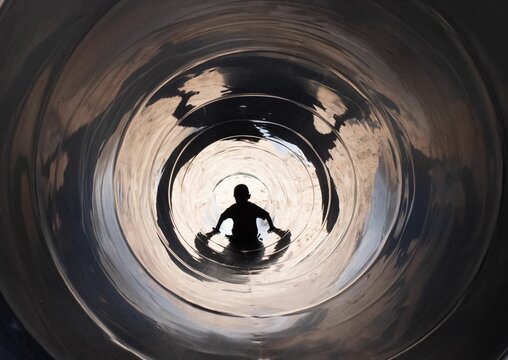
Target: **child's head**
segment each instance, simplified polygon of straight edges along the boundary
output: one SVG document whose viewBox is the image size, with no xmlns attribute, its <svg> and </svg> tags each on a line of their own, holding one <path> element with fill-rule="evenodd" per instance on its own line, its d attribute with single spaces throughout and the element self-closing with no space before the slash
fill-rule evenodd
<svg viewBox="0 0 508 360">
<path fill-rule="evenodd" d="M 250 197 L 250 195 L 249 190 L 247 186 L 243 184 L 238 184 L 234 189 L 234 196 L 236 200 L 236 202 L 242 202 L 247 201 Z"/>
</svg>

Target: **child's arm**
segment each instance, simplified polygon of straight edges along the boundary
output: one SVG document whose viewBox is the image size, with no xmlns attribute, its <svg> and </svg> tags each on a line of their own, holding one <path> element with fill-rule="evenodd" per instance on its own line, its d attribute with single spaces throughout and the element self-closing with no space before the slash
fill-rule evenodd
<svg viewBox="0 0 508 360">
<path fill-rule="evenodd" d="M 220 227 L 224 220 L 226 220 L 228 217 L 227 210 L 223 212 L 220 217 L 217 224 L 213 229 L 213 231 L 219 233 L 220 231 Z"/>
<path fill-rule="evenodd" d="M 259 208 L 259 217 L 268 222 L 269 226 L 268 232 L 271 232 L 275 230 L 276 228 L 274 225 L 270 215 L 267 211 L 261 208 Z"/>
<path fill-rule="evenodd" d="M 268 222 L 269 226 L 268 232 L 271 232 L 275 230 L 276 229 L 268 212 L 267 214 L 266 221 Z"/>
</svg>

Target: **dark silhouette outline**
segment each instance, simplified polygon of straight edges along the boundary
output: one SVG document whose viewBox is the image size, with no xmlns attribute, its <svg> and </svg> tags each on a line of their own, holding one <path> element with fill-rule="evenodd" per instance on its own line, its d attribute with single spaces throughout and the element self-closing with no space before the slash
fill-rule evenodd
<svg viewBox="0 0 508 360">
<path fill-rule="evenodd" d="M 234 195 L 236 202 L 222 213 L 217 223 L 212 232 L 206 235 L 211 236 L 220 232 L 221 223 L 230 217 L 233 221 L 232 235 L 226 235 L 228 238 L 232 247 L 236 247 L 240 250 L 253 250 L 262 247 L 257 228 L 256 219 L 260 218 L 267 221 L 269 225 L 268 233 L 276 230 L 269 213 L 265 210 L 253 203 L 249 201 L 251 195 L 248 188 L 245 184 L 238 184 L 234 190 Z"/>
</svg>

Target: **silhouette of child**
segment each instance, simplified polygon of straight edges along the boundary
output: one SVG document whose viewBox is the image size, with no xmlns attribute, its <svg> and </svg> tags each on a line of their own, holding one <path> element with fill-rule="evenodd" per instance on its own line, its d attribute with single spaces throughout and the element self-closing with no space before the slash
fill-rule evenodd
<svg viewBox="0 0 508 360">
<path fill-rule="evenodd" d="M 231 218 L 233 222 L 232 236 L 230 238 L 230 242 L 242 246 L 247 246 L 259 243 L 256 219 L 259 218 L 267 221 L 269 225 L 268 233 L 277 229 L 274 226 L 271 218 L 268 212 L 253 203 L 249 202 L 250 196 L 249 190 L 247 186 L 243 184 L 238 184 L 234 190 L 234 195 L 236 202 L 222 213 L 215 228 L 213 228 L 213 233 L 218 233 L 221 225 L 225 219 Z"/>
</svg>

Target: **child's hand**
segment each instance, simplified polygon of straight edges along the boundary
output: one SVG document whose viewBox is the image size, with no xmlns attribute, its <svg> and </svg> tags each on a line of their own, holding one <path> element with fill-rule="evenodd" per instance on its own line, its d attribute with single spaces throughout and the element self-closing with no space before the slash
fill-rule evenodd
<svg viewBox="0 0 508 360">
<path fill-rule="evenodd" d="M 205 234 L 206 237 L 209 238 L 219 233 L 216 228 L 212 228 L 212 231 Z"/>
</svg>

